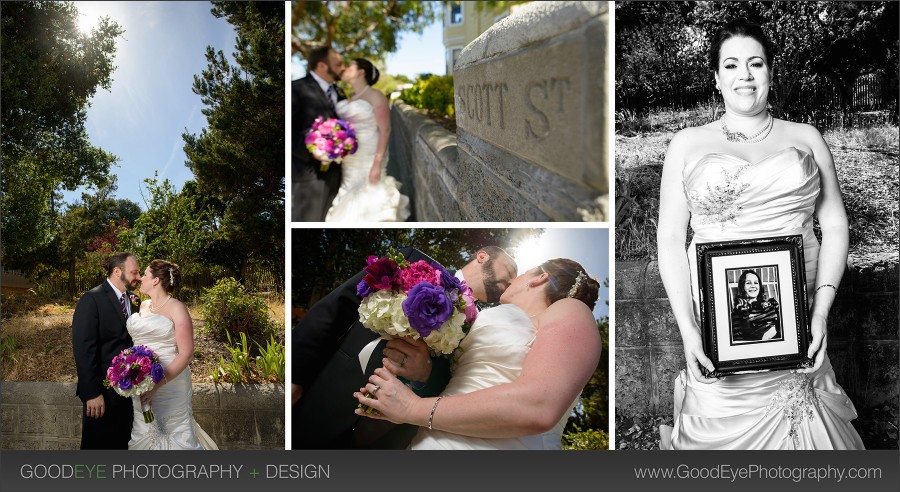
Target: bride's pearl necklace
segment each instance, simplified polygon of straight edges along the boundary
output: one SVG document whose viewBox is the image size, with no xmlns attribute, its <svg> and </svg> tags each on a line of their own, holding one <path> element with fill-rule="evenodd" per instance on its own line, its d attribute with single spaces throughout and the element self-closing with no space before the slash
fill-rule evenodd
<svg viewBox="0 0 900 492">
<path fill-rule="evenodd" d="M 768 136 L 774 125 L 774 119 L 771 114 L 769 114 L 766 122 L 762 128 L 752 135 L 748 136 L 742 132 L 729 130 L 724 119 L 721 120 L 721 127 L 727 141 L 731 142 L 746 143 L 755 143 L 760 142 Z"/>
<path fill-rule="evenodd" d="M 359 92 L 359 94 L 354 95 L 353 100 L 357 100 L 364 94 L 368 91 L 371 86 L 367 85 L 363 90 Z"/>
<path fill-rule="evenodd" d="M 156 309 L 160 309 L 166 305 L 172 297 L 168 296 L 164 302 L 157 307 L 159 308 L 155 308 L 153 304 L 153 301 L 151 299 L 149 307 L 151 312 L 156 312 Z"/>
</svg>

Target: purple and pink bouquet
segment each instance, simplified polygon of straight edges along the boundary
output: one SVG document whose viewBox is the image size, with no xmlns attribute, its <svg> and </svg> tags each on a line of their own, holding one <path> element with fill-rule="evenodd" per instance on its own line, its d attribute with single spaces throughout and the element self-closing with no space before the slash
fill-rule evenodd
<svg viewBox="0 0 900 492">
<path fill-rule="evenodd" d="M 449 274 L 440 264 L 421 260 L 411 263 L 392 251 L 388 256 L 381 258 L 372 255 L 367 259 L 366 274 L 357 287 L 357 294 L 362 300 L 358 310 L 362 325 L 383 337 L 403 337 L 422 338 L 432 354 L 449 355 L 456 349 L 478 314 L 472 290 L 462 281 Z"/>
<path fill-rule="evenodd" d="M 119 394 L 126 397 L 137 397 L 151 390 L 164 376 L 163 368 L 156 353 L 144 345 L 137 345 L 125 349 L 113 358 L 111 365 L 107 371 L 107 379 L 103 380 L 104 387 L 113 389 Z M 151 423 L 154 419 L 152 409 L 144 409 L 142 404 L 143 415 L 146 423 Z"/>
<path fill-rule="evenodd" d="M 320 116 L 315 119 L 311 128 L 306 135 L 304 142 L 309 151 L 320 163 L 320 169 L 323 173 L 328 170 L 332 162 L 340 164 L 347 155 L 355 153 L 358 147 L 355 130 L 348 121 L 332 118 L 327 120 Z"/>
</svg>

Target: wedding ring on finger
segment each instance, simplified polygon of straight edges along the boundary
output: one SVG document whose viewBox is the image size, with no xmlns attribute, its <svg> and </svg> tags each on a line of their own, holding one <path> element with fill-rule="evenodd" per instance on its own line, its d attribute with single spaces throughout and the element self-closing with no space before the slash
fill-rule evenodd
<svg viewBox="0 0 900 492">
<path fill-rule="evenodd" d="M 401 366 L 399 367 L 405 367 L 405 365 L 408 361 L 409 356 L 404 354 L 404 356 L 402 360 L 399 365 Z"/>
<path fill-rule="evenodd" d="M 373 389 L 370 393 L 370 395 L 374 396 L 378 390 L 379 391 L 381 389 L 380 385 L 375 385 Z"/>
</svg>

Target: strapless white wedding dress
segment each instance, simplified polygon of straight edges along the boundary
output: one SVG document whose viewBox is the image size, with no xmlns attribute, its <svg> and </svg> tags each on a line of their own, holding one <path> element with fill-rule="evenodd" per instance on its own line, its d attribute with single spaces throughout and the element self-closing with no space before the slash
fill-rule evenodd
<svg viewBox="0 0 900 492">
<path fill-rule="evenodd" d="M 341 184 L 337 194 L 326 214 L 325 222 L 369 221 L 374 222 L 404 221 L 410 216 L 409 198 L 400 193 L 400 183 L 394 178 L 387 175 L 387 165 L 389 157 L 386 150 L 381 167 L 381 180 L 374 185 L 369 183 L 369 174 L 375 158 L 379 134 L 373 108 L 369 102 L 360 99 L 352 101 L 344 100 L 337 103 L 336 110 L 340 118 L 349 121 L 355 130 L 358 143 L 357 152 L 344 158 L 341 164 L 342 172 Z"/>
<path fill-rule="evenodd" d="M 824 363 L 814 374 L 800 374 L 790 370 L 783 370 L 728 376 L 710 384 L 697 381 L 689 370 L 682 370 L 674 386 L 674 428 L 661 428 L 661 448 L 666 449 L 777 449 L 788 450 L 863 449 L 863 443 L 850 421 L 858 417 L 855 407 L 836 379 L 827 354 Z M 695 233 L 687 254 L 692 280 L 695 316 L 699 314 L 696 243 L 799 234 L 803 236 L 807 292 L 812 300 L 818 268 L 819 244 L 813 232 L 813 216 L 820 189 L 819 168 L 811 154 L 790 146 L 753 163 L 729 154 L 711 153 L 686 166 L 683 171 L 684 190 L 692 214 L 690 224 Z"/>
<path fill-rule="evenodd" d="M 207 433 L 203 431 L 193 418 L 192 409 L 192 387 L 190 369 L 186 368 L 178 376 L 170 380 L 157 391 L 152 400 L 153 422 L 145 424 L 139 398 L 133 398 L 134 417 L 131 437 L 128 448 L 139 450 L 214 450 L 219 449 Z M 171 363 L 177 355 L 174 324 L 169 318 L 158 314 L 142 317 L 139 313 L 135 313 L 127 320 L 126 327 L 135 345 L 145 345 L 157 354 L 163 367 Z"/>
<path fill-rule="evenodd" d="M 458 361 L 452 369 L 451 379 L 441 395 L 445 396 L 460 395 L 515 381 L 520 376 L 524 360 L 531 347 L 536 335 L 536 329 L 528 315 L 515 305 L 505 304 L 480 312 L 468 334 L 460 344 Z M 513 449 L 541 450 L 562 448 L 561 436 L 576 401 L 572 402 L 568 410 L 551 430 L 541 434 L 507 438 L 479 438 L 420 428 L 409 449 L 444 449 L 448 450 Z"/>
</svg>

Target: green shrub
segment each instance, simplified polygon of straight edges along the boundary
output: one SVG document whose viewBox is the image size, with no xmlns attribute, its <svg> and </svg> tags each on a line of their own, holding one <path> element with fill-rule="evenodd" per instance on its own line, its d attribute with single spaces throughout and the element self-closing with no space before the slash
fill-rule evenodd
<svg viewBox="0 0 900 492">
<path fill-rule="evenodd" d="M 563 448 L 567 450 L 604 450 L 609 449 L 608 434 L 602 430 L 598 429 L 593 429 L 581 430 L 576 428 L 576 431 L 566 433 L 562 436 Z"/>
<path fill-rule="evenodd" d="M 421 109 L 449 118 L 455 118 L 453 76 L 438 76 L 420 77 L 413 87 L 401 92 L 400 98 L 412 106 Z"/>
<path fill-rule="evenodd" d="M 252 341 L 265 340 L 274 327 L 269 317 L 267 304 L 264 299 L 249 293 L 233 278 L 229 277 L 220 280 L 211 288 L 205 290 L 201 296 L 201 306 L 199 311 L 205 322 L 205 328 L 220 341 L 230 341 L 231 336 L 237 337 L 242 334 Z"/>
</svg>

